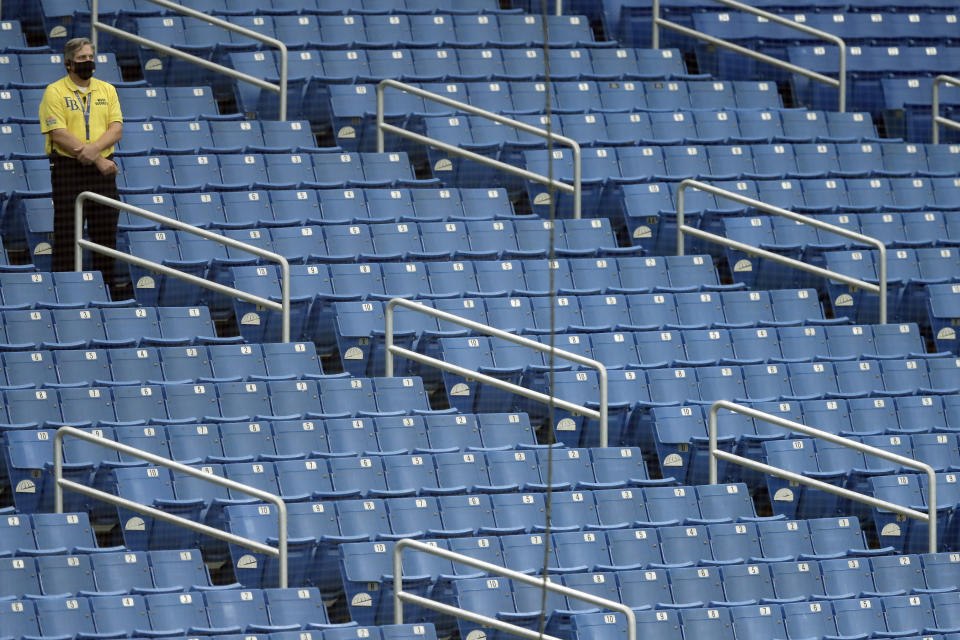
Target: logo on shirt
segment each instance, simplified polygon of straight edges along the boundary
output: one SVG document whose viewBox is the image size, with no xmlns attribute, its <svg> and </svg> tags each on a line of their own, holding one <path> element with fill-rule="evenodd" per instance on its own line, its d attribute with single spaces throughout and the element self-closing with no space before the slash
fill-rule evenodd
<svg viewBox="0 0 960 640">
<path fill-rule="evenodd" d="M 71 111 L 80 110 L 80 106 L 78 101 L 72 97 L 64 97 L 66 108 Z"/>
<path fill-rule="evenodd" d="M 104 98 L 100 98 L 96 100 L 95 104 L 98 106 L 106 106 L 108 101 Z"/>
<path fill-rule="evenodd" d="M 48 117 L 45 121 L 45 123 L 47 127 L 51 127 L 57 124 L 57 122 L 58 122 L 56 117 Z"/>
</svg>

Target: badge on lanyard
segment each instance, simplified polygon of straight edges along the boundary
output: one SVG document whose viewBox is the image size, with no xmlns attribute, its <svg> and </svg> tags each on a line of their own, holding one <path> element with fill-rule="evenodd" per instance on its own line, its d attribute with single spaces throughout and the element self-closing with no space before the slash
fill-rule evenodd
<svg viewBox="0 0 960 640">
<path fill-rule="evenodd" d="M 78 90 L 74 92 L 79 104 L 83 105 L 83 109 L 82 109 L 84 117 L 85 125 L 86 142 L 90 142 L 90 111 L 92 100 L 89 89 L 86 95 L 87 100 L 84 102 Z"/>
</svg>

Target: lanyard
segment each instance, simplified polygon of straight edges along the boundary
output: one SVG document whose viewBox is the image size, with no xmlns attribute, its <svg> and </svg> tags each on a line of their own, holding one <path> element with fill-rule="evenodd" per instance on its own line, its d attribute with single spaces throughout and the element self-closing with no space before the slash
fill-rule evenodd
<svg viewBox="0 0 960 640">
<path fill-rule="evenodd" d="M 86 96 L 86 102 L 84 102 L 79 91 L 74 92 L 78 101 L 83 107 L 82 111 L 84 116 L 85 124 L 86 142 L 90 142 L 90 110 L 92 102 L 92 99 L 90 95 L 90 91 L 89 87 Z"/>
</svg>

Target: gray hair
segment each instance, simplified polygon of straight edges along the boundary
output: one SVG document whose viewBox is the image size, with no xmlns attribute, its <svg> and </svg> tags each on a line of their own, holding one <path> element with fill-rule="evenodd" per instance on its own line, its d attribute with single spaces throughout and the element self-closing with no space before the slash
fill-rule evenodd
<svg viewBox="0 0 960 640">
<path fill-rule="evenodd" d="M 68 40 L 64 45 L 63 54 L 65 63 L 74 59 L 77 51 L 87 45 L 94 49 L 94 53 L 96 53 L 95 48 L 89 38 L 81 37 Z"/>
</svg>

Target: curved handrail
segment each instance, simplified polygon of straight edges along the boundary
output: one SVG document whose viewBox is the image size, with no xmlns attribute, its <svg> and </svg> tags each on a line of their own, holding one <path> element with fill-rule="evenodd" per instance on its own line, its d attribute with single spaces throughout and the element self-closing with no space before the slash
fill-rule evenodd
<svg viewBox="0 0 960 640">
<path fill-rule="evenodd" d="M 54 508 L 56 513 L 63 513 L 63 488 L 96 499 L 201 533 L 278 558 L 279 588 L 288 587 L 288 555 L 287 550 L 288 528 L 287 506 L 279 496 L 239 482 L 204 472 L 200 470 L 137 448 L 100 437 L 70 426 L 57 428 L 54 437 L 53 447 L 54 455 Z M 207 481 L 234 491 L 242 493 L 272 504 L 277 508 L 278 530 L 278 545 L 275 547 L 219 529 L 102 491 L 63 478 L 63 439 L 68 435 L 177 472 Z"/>
<path fill-rule="evenodd" d="M 879 324 L 887 324 L 887 252 L 885 244 L 879 239 L 854 232 L 839 226 L 833 225 L 812 217 L 800 214 L 702 182 L 691 179 L 685 179 L 679 185 L 677 197 L 677 255 L 684 255 L 684 235 L 686 234 L 776 262 L 797 268 L 807 272 L 863 289 L 879 295 Z M 850 276 L 813 265 L 769 251 L 701 230 L 684 224 L 685 191 L 687 187 L 720 196 L 738 203 L 750 206 L 765 212 L 777 215 L 833 233 L 877 248 L 881 258 L 878 276 L 879 281 L 877 285 Z"/>
<path fill-rule="evenodd" d="M 926 463 L 824 431 L 746 406 L 723 400 L 712 403 L 709 412 L 709 484 L 718 484 L 718 458 L 755 470 L 822 490 L 826 492 L 928 523 L 928 545 L 930 554 L 937 551 L 937 525 L 936 474 L 934 469 Z M 928 513 L 924 513 L 896 504 L 783 469 L 730 453 L 717 447 L 718 424 L 718 412 L 723 409 L 740 414 L 867 454 L 926 473 L 928 478 Z"/>
<path fill-rule="evenodd" d="M 500 389 L 567 410 L 577 412 L 600 422 L 600 447 L 608 447 L 608 375 L 605 366 L 600 362 L 520 336 L 465 318 L 412 301 L 401 298 L 393 298 L 385 306 L 385 347 L 386 353 L 385 376 L 392 377 L 394 369 L 393 355 L 400 355 L 421 364 L 431 365 L 443 370 L 485 383 Z M 394 309 L 397 305 L 481 333 L 540 351 L 596 370 L 598 374 L 599 398 L 599 410 L 595 410 L 551 396 L 462 367 L 397 346 L 393 343 L 394 327 Z"/>
<path fill-rule="evenodd" d="M 934 79 L 932 87 L 932 114 L 933 118 L 932 127 L 932 140 L 933 144 L 939 144 L 939 126 L 941 125 L 960 130 L 960 122 L 939 116 L 940 92 L 940 84 L 948 84 L 954 86 L 960 87 L 960 78 L 944 75 L 939 75 Z"/>
<path fill-rule="evenodd" d="M 281 57 L 279 84 L 274 84 L 253 76 L 187 53 L 163 44 L 117 28 L 99 21 L 99 0 L 91 0 L 91 40 L 96 50 L 98 30 L 152 49 L 171 56 L 191 62 L 200 66 L 279 94 L 278 120 L 283 121 L 287 120 L 288 74 L 288 50 L 286 44 L 275 38 L 271 38 L 255 31 L 168 0 L 145 0 L 168 9 L 242 35 L 279 49 Z"/>
<path fill-rule="evenodd" d="M 487 110 L 482 109 L 415 86 L 392 79 L 384 79 L 377 84 L 377 108 L 376 117 L 377 139 L 377 151 L 382 153 L 384 149 L 384 131 L 436 148 L 449 154 L 470 159 L 487 166 L 493 167 L 532 181 L 550 186 L 560 191 L 573 195 L 573 217 L 577 219 L 581 218 L 582 182 L 582 164 L 581 149 L 579 143 L 572 139 Z M 574 178 L 572 185 L 515 166 L 402 128 L 385 122 L 384 92 L 387 86 L 452 108 L 470 114 L 489 119 L 500 124 L 568 146 L 572 149 Z"/>
<path fill-rule="evenodd" d="M 403 624 L 403 603 L 407 602 L 513 634 L 532 640 L 560 640 L 553 636 L 503 621 L 497 618 L 477 613 L 404 591 L 403 584 L 402 552 L 406 548 L 429 554 L 477 569 L 493 575 L 498 575 L 596 606 L 622 613 L 626 617 L 627 629 L 627 640 L 637 640 L 636 618 L 633 609 L 625 604 L 552 582 L 547 576 L 539 577 L 513 570 L 416 540 L 405 538 L 396 542 L 393 552 L 394 610 L 394 624 Z"/>
<path fill-rule="evenodd" d="M 195 284 L 202 287 L 261 306 L 269 310 L 281 312 L 281 342 L 290 342 L 290 268 L 288 260 L 283 256 L 211 231 L 116 200 L 85 190 L 78 195 L 75 205 L 75 271 L 81 271 L 83 259 L 81 248 L 85 248 L 104 255 Z M 83 238 L 83 203 L 88 200 L 137 215 L 172 228 L 190 233 L 280 264 L 281 270 L 281 299 L 280 303 L 175 269 L 166 265 L 128 254 Z"/>
<path fill-rule="evenodd" d="M 770 21 L 822 39 L 838 46 L 839 52 L 839 63 L 838 78 L 834 78 L 736 44 L 665 19 L 660 17 L 660 0 L 652 0 L 652 49 L 659 49 L 659 27 L 662 26 L 686 35 L 735 52 L 838 88 L 839 92 L 838 100 L 839 112 L 846 112 L 846 101 L 847 51 L 845 41 L 836 35 L 803 24 L 777 14 L 762 10 L 735 0 L 712 0 L 720 4 L 758 16 Z"/>
</svg>

